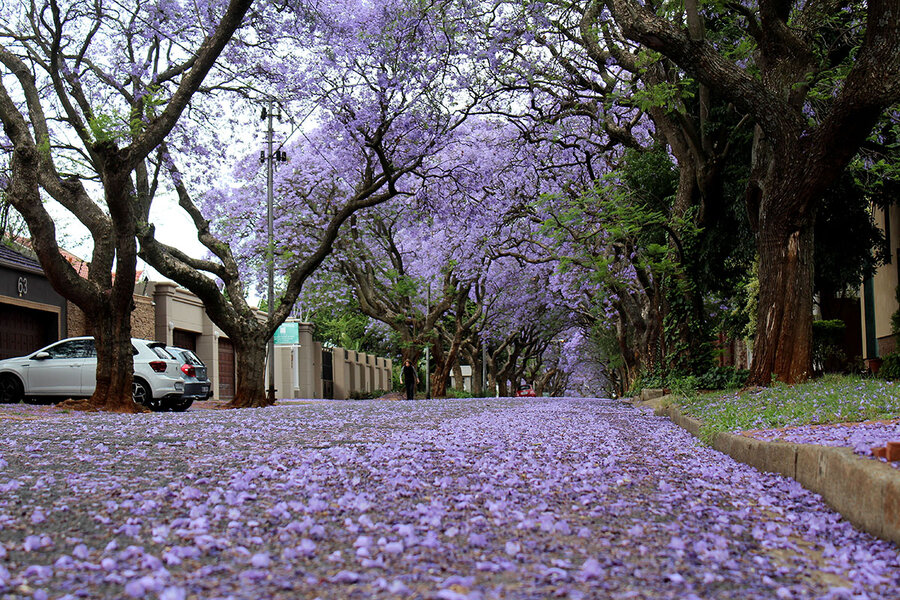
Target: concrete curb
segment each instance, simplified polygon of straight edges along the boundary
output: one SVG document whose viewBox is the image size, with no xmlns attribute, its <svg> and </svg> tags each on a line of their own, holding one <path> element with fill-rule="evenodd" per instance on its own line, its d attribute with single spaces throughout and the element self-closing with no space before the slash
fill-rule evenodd
<svg viewBox="0 0 900 600">
<path fill-rule="evenodd" d="M 821 495 L 825 502 L 858 528 L 880 538 L 900 544 L 900 471 L 882 462 L 858 456 L 849 448 L 779 442 L 768 442 L 729 433 L 718 433 L 713 442 L 713 448 L 761 471 L 777 473 L 793 478 L 805 488 Z M 668 417 L 676 424 L 698 438 L 702 422 L 683 415 L 666 395 L 646 400 L 635 399 L 634 405 L 653 407 L 657 415 Z"/>
</svg>

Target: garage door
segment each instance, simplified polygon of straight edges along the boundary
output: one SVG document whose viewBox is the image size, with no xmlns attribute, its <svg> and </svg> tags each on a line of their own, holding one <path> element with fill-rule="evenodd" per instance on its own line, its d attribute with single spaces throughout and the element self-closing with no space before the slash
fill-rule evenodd
<svg viewBox="0 0 900 600">
<path fill-rule="evenodd" d="M 0 359 L 21 356 L 32 352 L 59 339 L 58 334 L 58 317 L 56 313 L 21 307 L 0 302 Z"/>
<path fill-rule="evenodd" d="M 197 338 L 199 334 L 197 333 L 179 329 L 173 329 L 173 346 L 187 349 L 196 352 L 197 348 Z"/>
<path fill-rule="evenodd" d="M 224 338 L 220 338 L 218 342 L 218 372 L 219 376 L 218 395 L 218 400 L 230 400 L 234 398 L 235 388 L 235 364 L 233 344 L 228 340 Z"/>
</svg>

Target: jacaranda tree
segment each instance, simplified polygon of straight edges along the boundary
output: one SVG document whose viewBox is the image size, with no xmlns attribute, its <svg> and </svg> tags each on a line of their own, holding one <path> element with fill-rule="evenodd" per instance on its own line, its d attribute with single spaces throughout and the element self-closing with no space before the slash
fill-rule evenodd
<svg viewBox="0 0 900 600">
<path fill-rule="evenodd" d="M 34 249 L 53 287 L 89 316 L 97 354 L 96 390 L 86 406 L 97 409 L 125 412 L 139 410 L 132 400 L 133 373 L 130 317 L 133 303 L 137 254 L 135 224 L 148 209 L 149 194 L 140 191 L 134 175 L 169 136 L 194 95 L 208 79 L 219 80 L 216 61 L 244 20 L 252 0 L 207 3 L 202 9 L 190 4 L 144 2 L 68 1 L 49 0 L 5 5 L 0 30 L 0 118 L 4 127 L 3 145 L 12 147 L 6 197 L 27 222 Z M 60 205 L 89 231 L 93 247 L 87 277 L 82 277 L 66 258 L 57 241 L 57 229 L 47 201 Z"/>
<path fill-rule="evenodd" d="M 750 384 L 768 384 L 773 376 L 788 384 L 806 379 L 811 371 L 813 278 L 813 235 L 816 212 L 828 187 L 834 183 L 871 133 L 882 112 L 900 99 L 900 14 L 894 1 L 880 0 L 866 2 L 830 3 L 761 0 L 756 4 L 707 5 L 708 18 L 736 22 L 748 33 L 740 52 L 733 44 L 721 45 L 694 35 L 677 11 L 673 13 L 668 5 L 653 7 L 630 0 L 598 2 L 591 27 L 598 31 L 612 21 L 623 35 L 664 56 L 753 119 L 756 130 L 746 201 L 756 236 L 759 261 L 759 297 L 757 327 Z"/>
<path fill-rule="evenodd" d="M 252 270 L 268 252 L 262 208 L 265 204 L 265 184 L 254 164 L 256 151 L 237 168 L 235 187 L 201 191 L 196 201 L 188 180 L 173 163 L 170 168 L 181 204 L 193 218 L 200 240 L 213 256 L 199 260 L 157 241 L 151 226 L 140 230 L 142 254 L 151 265 L 201 297 L 211 318 L 236 345 L 237 383 L 232 407 L 261 406 L 273 401 L 264 394 L 263 368 L 266 342 L 291 312 L 304 283 L 331 251 L 343 224 L 357 212 L 406 193 L 404 182 L 465 118 L 474 99 L 461 82 L 465 75 L 457 69 L 457 57 L 466 51 L 466 4 L 449 2 L 428 6 L 413 2 L 388 5 L 351 2 L 345 5 L 321 6 L 281 32 L 283 43 L 294 50 L 283 55 L 288 72 L 280 71 L 278 58 L 267 58 L 258 83 L 284 100 L 292 112 L 306 111 L 315 126 L 304 125 L 303 141 L 285 147 L 292 160 L 278 170 L 275 262 L 279 277 L 279 299 L 262 321 L 246 300 L 246 284 L 257 276 Z"/>
</svg>

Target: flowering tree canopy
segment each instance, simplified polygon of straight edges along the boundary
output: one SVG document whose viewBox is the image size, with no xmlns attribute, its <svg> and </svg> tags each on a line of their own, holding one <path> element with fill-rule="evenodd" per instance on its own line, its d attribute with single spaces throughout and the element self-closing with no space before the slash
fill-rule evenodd
<svg viewBox="0 0 900 600">
<path fill-rule="evenodd" d="M 457 69 L 456 57 L 465 51 L 465 4 L 447 2 L 436 8 L 402 3 L 391 7 L 354 2 L 345 7 L 325 7 L 309 14 L 310 22 L 301 21 L 281 32 L 284 43 L 298 51 L 288 54 L 284 64 L 267 63 L 260 74 L 262 84 L 267 84 L 294 110 L 306 110 L 315 127 L 302 129 L 302 141 L 284 146 L 293 159 L 279 170 L 275 261 L 283 280 L 279 302 L 268 310 L 268 318 L 261 323 L 245 298 L 245 278 L 268 252 L 268 242 L 258 208 L 264 206 L 265 190 L 251 157 L 239 164 L 236 187 L 211 190 L 196 203 L 174 163 L 169 166 L 183 207 L 192 215 L 201 240 L 213 256 L 199 260 L 157 241 L 151 226 L 141 230 L 142 253 L 153 266 L 199 295 L 211 317 L 233 341 L 237 354 L 237 386 L 233 406 L 265 405 L 262 376 L 265 342 L 290 313 L 305 281 L 329 254 L 344 222 L 358 211 L 409 192 L 405 181 L 422 165 L 424 158 L 440 150 L 446 137 L 464 121 L 479 92 Z M 227 294 L 219 292 L 221 281 Z"/>
</svg>

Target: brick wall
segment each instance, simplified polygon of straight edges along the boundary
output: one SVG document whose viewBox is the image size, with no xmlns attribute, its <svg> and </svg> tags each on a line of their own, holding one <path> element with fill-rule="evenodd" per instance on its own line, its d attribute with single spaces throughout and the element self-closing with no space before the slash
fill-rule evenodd
<svg viewBox="0 0 900 600">
<path fill-rule="evenodd" d="M 134 295 L 135 308 L 131 315 L 132 331 L 132 336 L 136 338 L 155 339 L 155 315 L 153 301 L 151 297 Z M 66 337 L 74 337 L 91 335 L 86 317 L 82 310 L 72 303 L 68 301 Z"/>
<path fill-rule="evenodd" d="M 87 324 L 87 320 L 82 310 L 70 301 L 67 301 L 67 320 L 66 337 L 75 337 L 79 336 L 90 335 Z"/>
<path fill-rule="evenodd" d="M 136 338 L 151 339 L 155 339 L 155 318 L 154 305 L 151 297 L 144 296 L 135 296 L 135 309 L 132 313 L 132 336 Z"/>
</svg>

